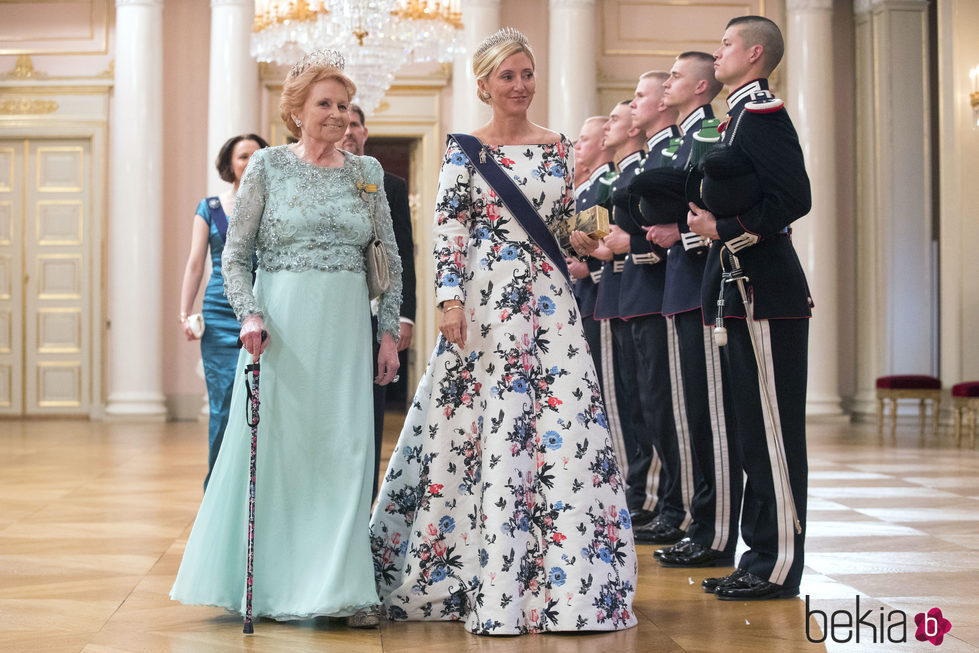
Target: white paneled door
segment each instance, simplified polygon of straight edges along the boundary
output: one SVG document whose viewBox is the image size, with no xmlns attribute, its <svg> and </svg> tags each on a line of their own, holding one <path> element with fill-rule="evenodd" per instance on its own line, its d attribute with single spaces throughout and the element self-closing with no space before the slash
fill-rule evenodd
<svg viewBox="0 0 979 653">
<path fill-rule="evenodd" d="M 0 140 L 0 414 L 17 415 L 88 414 L 91 408 L 93 375 L 91 315 L 93 300 L 92 268 L 99 248 L 91 240 L 91 145 L 88 139 Z"/>
</svg>

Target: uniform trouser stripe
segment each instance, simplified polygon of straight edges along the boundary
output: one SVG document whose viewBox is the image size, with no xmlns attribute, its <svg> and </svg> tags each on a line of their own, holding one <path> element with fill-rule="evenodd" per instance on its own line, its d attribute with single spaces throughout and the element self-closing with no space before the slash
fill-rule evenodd
<svg viewBox="0 0 979 653">
<path fill-rule="evenodd" d="M 794 527 L 791 489 L 789 484 L 788 467 L 783 448 L 783 437 L 776 390 L 770 325 L 768 320 L 757 320 L 747 319 L 747 326 L 751 330 L 759 364 L 758 380 L 764 414 L 766 441 L 771 469 L 776 511 L 778 546 L 777 556 L 769 581 L 779 585 L 784 584 L 794 558 Z M 746 313 L 752 315 L 752 307 L 749 302 Z"/>
<path fill-rule="evenodd" d="M 659 501 L 660 481 L 660 474 L 662 466 L 662 461 L 655 449 L 652 450 L 652 459 L 650 463 L 646 478 L 646 498 L 643 505 L 643 509 L 653 511 Z"/>
<path fill-rule="evenodd" d="M 713 449 L 715 484 L 715 517 L 714 538 L 711 548 L 717 551 L 724 551 L 732 536 L 730 526 L 733 511 L 731 488 L 732 484 L 728 440 L 727 423 L 723 398 L 723 384 L 720 358 L 718 349 L 714 346 L 712 326 L 703 328 L 703 343 L 708 384 L 707 388 L 713 441 Z M 740 469 L 735 471 L 740 477 Z"/>
<path fill-rule="evenodd" d="M 692 446 L 683 386 L 684 382 L 681 361 L 681 352 L 676 330 L 676 320 L 671 316 L 667 316 L 667 341 L 670 372 L 672 400 L 680 466 L 680 476 L 682 503 L 686 513 L 680 528 L 687 530 L 692 520 L 692 512 L 691 507 L 694 494 L 694 478 L 692 458 Z"/>
<path fill-rule="evenodd" d="M 602 369 L 604 384 L 603 391 L 613 451 L 624 479 L 628 476 L 628 458 L 615 390 L 615 374 L 613 348 L 613 339 L 609 320 L 602 320 L 600 337 Z"/>
</svg>

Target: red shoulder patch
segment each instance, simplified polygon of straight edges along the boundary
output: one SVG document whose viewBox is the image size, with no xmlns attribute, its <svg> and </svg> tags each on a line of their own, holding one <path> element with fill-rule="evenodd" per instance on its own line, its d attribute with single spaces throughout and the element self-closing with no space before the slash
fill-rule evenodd
<svg viewBox="0 0 979 653">
<path fill-rule="evenodd" d="M 753 113 L 771 113 L 776 112 L 784 108 L 784 101 L 778 98 L 772 98 L 764 101 L 754 101 L 750 102 L 745 105 L 745 111 Z"/>
</svg>

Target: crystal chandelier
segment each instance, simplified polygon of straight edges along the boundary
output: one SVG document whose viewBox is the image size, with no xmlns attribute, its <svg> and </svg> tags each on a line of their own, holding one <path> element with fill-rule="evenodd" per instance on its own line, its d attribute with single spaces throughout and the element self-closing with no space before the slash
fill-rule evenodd
<svg viewBox="0 0 979 653">
<path fill-rule="evenodd" d="M 375 109 L 393 81 L 396 71 L 404 65 L 415 62 L 449 62 L 462 52 L 459 36 L 462 28 L 460 0 L 256 0 L 251 54 L 260 61 L 291 65 L 305 54 L 318 49 L 329 48 L 341 50 L 347 62 L 345 72 L 357 84 L 358 93 L 354 100 L 369 114 Z"/>
</svg>

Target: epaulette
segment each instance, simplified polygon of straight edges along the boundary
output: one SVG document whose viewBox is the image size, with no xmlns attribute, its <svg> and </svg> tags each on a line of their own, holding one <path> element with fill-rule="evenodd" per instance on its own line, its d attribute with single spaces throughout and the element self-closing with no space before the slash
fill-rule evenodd
<svg viewBox="0 0 979 653">
<path fill-rule="evenodd" d="M 615 180 L 619 177 L 620 173 L 614 170 L 611 170 L 604 174 L 600 179 L 600 182 L 605 185 L 610 186 L 614 183 Z"/>
<path fill-rule="evenodd" d="M 750 101 L 745 104 L 745 111 L 753 113 L 770 113 L 778 111 L 784 107 L 784 101 L 776 97 L 768 90 L 760 90 L 753 93 Z"/>
<path fill-rule="evenodd" d="M 678 150 L 680 146 L 682 141 L 682 137 L 671 137 L 668 146 L 661 151 L 662 155 L 667 158 L 671 158 Z"/>
<path fill-rule="evenodd" d="M 721 122 L 718 118 L 710 118 L 702 121 L 700 130 L 693 134 L 693 138 L 698 141 L 706 143 L 714 143 L 720 141 L 720 134 L 718 130 Z"/>
</svg>

